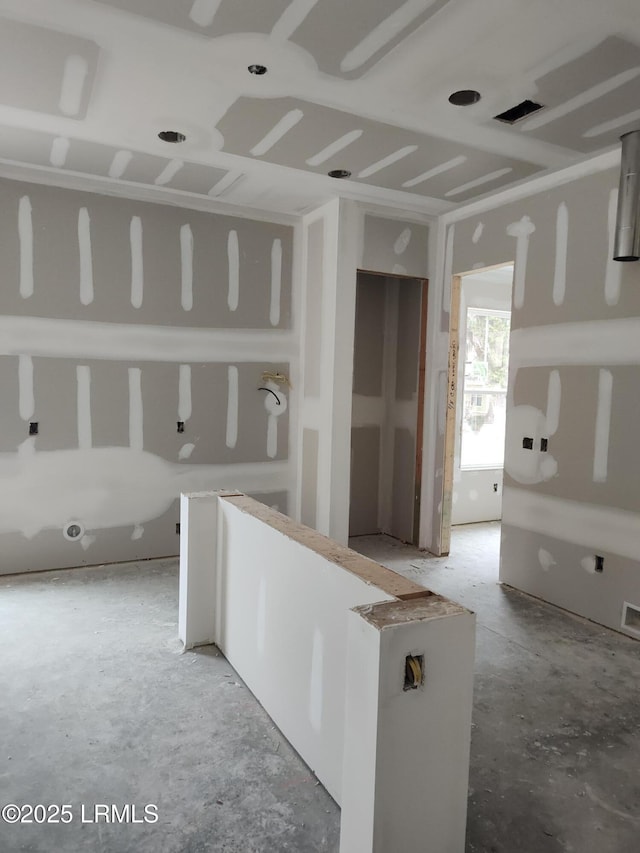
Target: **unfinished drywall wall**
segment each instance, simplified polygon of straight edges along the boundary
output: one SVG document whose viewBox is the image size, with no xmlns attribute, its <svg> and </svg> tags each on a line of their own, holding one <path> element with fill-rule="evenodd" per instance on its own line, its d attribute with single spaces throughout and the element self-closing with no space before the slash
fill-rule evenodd
<svg viewBox="0 0 640 853">
<path fill-rule="evenodd" d="M 371 534 L 382 531 L 405 541 L 412 541 L 415 509 L 416 449 L 422 282 L 413 279 L 376 275 L 360 272 L 357 279 L 352 412 L 351 453 L 350 536 Z"/>
<path fill-rule="evenodd" d="M 428 249 L 428 225 L 388 218 L 366 213 L 364 217 L 362 255 L 359 265 L 361 269 L 378 273 L 384 273 L 395 276 L 404 275 L 422 278 L 427 277 Z"/>
<path fill-rule="evenodd" d="M 2 261 L 0 300 L 0 572 L 12 572 L 178 554 L 178 494 L 186 489 L 233 486 L 264 497 L 285 511 L 294 486 L 289 459 L 289 387 L 262 379 L 263 370 L 288 375 L 297 367 L 292 328 L 292 227 L 3 180 L 0 201 L 0 254 Z"/>
<path fill-rule="evenodd" d="M 445 239 L 444 306 L 451 275 L 515 259 L 501 567 L 501 580 L 613 628 L 621 629 L 623 603 L 640 604 L 640 489 L 640 458 L 636 446 L 636 425 L 640 414 L 638 390 L 640 379 L 640 263 L 619 264 L 611 260 L 619 170 L 610 168 L 449 225 Z M 435 459 L 443 458 L 442 431 Z M 448 329 L 448 314 L 442 313 L 441 330 Z M 445 398 L 440 394 L 441 427 Z"/>
<path fill-rule="evenodd" d="M 508 267 L 462 277 L 460 292 L 460 355 L 456 412 L 456 439 L 453 477 L 454 477 L 452 520 L 453 525 L 496 520 L 501 518 L 503 484 L 503 466 L 487 467 L 482 459 L 475 468 L 462 467 L 461 452 L 463 430 L 467 430 L 467 437 L 480 443 L 476 451 L 481 452 L 481 445 L 486 427 L 481 427 L 475 435 L 468 432 L 468 426 L 463 423 L 464 402 L 463 397 L 467 354 L 467 309 L 471 307 L 506 312 L 511 311 L 512 269 Z"/>
<path fill-rule="evenodd" d="M 299 519 L 306 505 L 305 523 L 343 543 L 348 541 L 349 528 L 351 428 L 352 424 L 354 349 L 357 271 L 369 265 L 381 272 L 390 272 L 398 262 L 408 274 L 427 278 L 428 226 L 424 223 L 370 214 L 365 206 L 346 199 L 335 199 L 303 217 L 301 226 L 302 286 L 300 297 L 300 317 L 301 380 L 299 388 L 300 411 L 297 448 L 298 478 L 297 498 L 293 516 Z M 315 470 L 310 462 L 313 454 L 307 452 L 305 465 L 302 436 L 305 430 L 317 431 L 317 452 Z M 377 247 L 381 253 L 373 256 L 365 246 Z"/>
</svg>

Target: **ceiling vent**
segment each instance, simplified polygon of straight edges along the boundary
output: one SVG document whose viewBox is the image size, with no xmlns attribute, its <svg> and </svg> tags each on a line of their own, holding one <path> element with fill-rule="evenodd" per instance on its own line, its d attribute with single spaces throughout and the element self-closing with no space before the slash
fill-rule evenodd
<svg viewBox="0 0 640 853">
<path fill-rule="evenodd" d="M 525 100 L 515 106 L 498 115 L 494 116 L 495 119 L 501 122 L 513 125 L 524 118 L 542 109 L 543 105 L 529 100 Z"/>
</svg>

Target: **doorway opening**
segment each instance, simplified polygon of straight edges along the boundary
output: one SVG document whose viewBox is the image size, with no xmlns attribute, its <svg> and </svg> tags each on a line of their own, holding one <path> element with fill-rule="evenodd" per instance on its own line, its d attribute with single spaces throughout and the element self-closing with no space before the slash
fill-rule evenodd
<svg viewBox="0 0 640 853">
<path fill-rule="evenodd" d="M 358 271 L 357 281 L 351 437 L 351 475 L 349 529 L 350 537 L 385 533 L 405 542 L 418 544 L 419 534 L 427 311 L 427 280 Z"/>
<path fill-rule="evenodd" d="M 450 553 L 452 526 L 454 534 L 463 532 L 461 525 L 496 522 L 501 520 L 506 419 L 510 324 L 513 280 L 513 263 L 506 263 L 498 266 L 454 277 L 452 291 L 449 372 L 449 403 L 446 423 L 442 547 L 442 553 Z"/>
</svg>

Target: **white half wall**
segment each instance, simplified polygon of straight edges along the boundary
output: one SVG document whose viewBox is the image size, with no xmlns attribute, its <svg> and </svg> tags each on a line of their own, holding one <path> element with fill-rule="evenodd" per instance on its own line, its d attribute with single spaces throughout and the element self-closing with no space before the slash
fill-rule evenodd
<svg viewBox="0 0 640 853">
<path fill-rule="evenodd" d="M 434 853 L 462 853 L 464 848 L 472 695 L 475 618 L 472 613 L 245 496 L 207 492 L 182 495 L 182 519 L 179 635 L 186 647 L 215 642 L 285 735 L 343 809 L 341 853 L 387 853 L 391 850 L 422 853 L 427 838 Z M 407 655 L 421 659 L 421 677 L 414 688 L 405 689 Z M 415 817 L 406 823 L 407 807 Z"/>
</svg>

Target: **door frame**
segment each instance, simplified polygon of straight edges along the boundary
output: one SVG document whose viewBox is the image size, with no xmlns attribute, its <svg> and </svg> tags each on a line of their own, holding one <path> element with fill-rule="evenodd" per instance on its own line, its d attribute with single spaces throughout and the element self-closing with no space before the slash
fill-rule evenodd
<svg viewBox="0 0 640 853">
<path fill-rule="evenodd" d="M 444 446 L 442 501 L 442 510 L 440 518 L 440 556 L 446 556 L 450 553 L 451 537 L 456 437 L 459 376 L 459 357 L 461 348 L 460 335 L 461 281 L 465 276 L 477 275 L 515 264 L 513 260 L 507 260 L 502 262 L 452 275 L 449 332 L 449 344 Z"/>
</svg>

